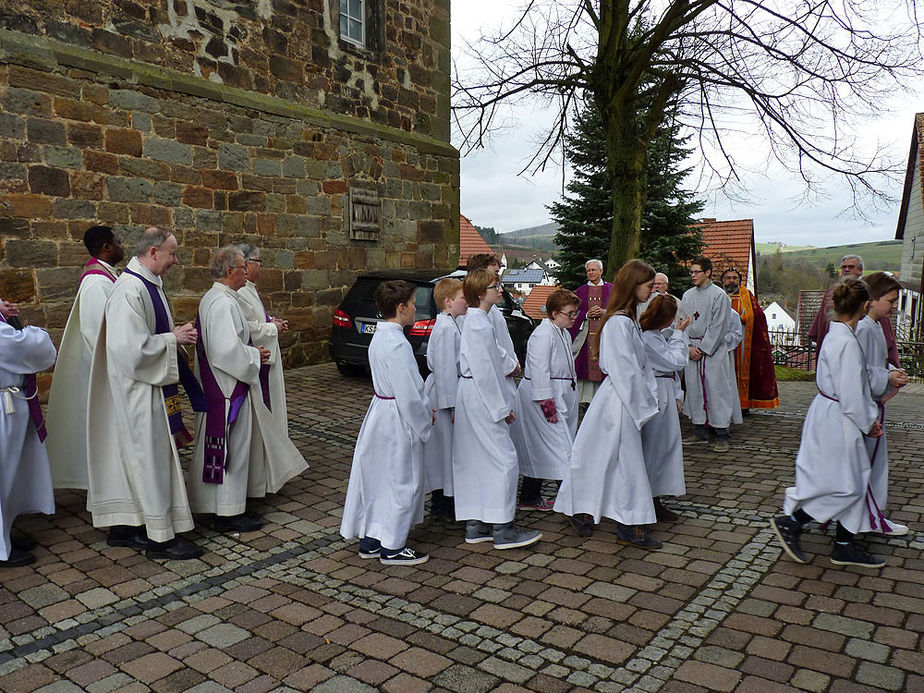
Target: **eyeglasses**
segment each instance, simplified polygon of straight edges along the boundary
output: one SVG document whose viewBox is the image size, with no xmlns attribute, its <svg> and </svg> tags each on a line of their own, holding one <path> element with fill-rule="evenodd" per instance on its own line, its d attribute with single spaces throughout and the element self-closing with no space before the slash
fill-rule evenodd
<svg viewBox="0 0 924 693">
<path fill-rule="evenodd" d="M 250 258 L 252 259 L 247 259 L 246 262 L 251 263 L 249 262 L 255 263 L 261 266 L 265 265 L 264 264 L 264 260 L 257 258 Z"/>
<path fill-rule="evenodd" d="M 702 270 L 690 270 L 690 274 L 692 275 L 703 274 L 706 272 Z"/>
<path fill-rule="evenodd" d="M 491 285 L 485 288 L 491 290 L 502 291 L 503 289 L 503 284 L 501 283 L 496 283 L 498 284 Z"/>
<path fill-rule="evenodd" d="M 562 313 L 568 317 L 568 318 L 572 319 L 576 319 L 579 314 L 579 311 L 566 311 Z"/>
</svg>

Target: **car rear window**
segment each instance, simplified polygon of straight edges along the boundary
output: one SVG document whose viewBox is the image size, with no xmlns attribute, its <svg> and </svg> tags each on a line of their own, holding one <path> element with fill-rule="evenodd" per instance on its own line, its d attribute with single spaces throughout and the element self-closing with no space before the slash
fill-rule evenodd
<svg viewBox="0 0 924 693">
<path fill-rule="evenodd" d="M 350 290 L 344 302 L 352 304 L 363 303 L 374 305 L 374 292 L 383 279 L 359 279 Z M 418 285 L 415 298 L 416 310 L 416 315 L 429 317 L 433 315 L 432 297 L 433 287 L 429 285 Z"/>
</svg>

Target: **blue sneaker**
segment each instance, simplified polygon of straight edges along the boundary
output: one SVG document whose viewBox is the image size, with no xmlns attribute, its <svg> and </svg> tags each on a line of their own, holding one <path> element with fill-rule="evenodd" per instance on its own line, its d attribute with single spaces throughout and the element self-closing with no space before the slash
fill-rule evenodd
<svg viewBox="0 0 924 693">
<path fill-rule="evenodd" d="M 380 558 L 381 548 L 381 544 L 378 539 L 366 537 L 368 538 L 361 538 L 359 544 L 359 556 L 363 559 L 375 559 Z"/>
</svg>

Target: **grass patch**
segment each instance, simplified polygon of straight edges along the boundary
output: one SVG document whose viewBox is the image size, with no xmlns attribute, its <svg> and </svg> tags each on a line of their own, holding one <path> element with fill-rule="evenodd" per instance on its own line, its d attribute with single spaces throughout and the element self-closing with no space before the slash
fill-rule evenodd
<svg viewBox="0 0 924 693">
<path fill-rule="evenodd" d="M 815 377 L 814 371 L 808 371 L 784 366 L 776 365 L 775 370 L 776 378 L 778 382 L 797 381 L 814 381 Z"/>
</svg>

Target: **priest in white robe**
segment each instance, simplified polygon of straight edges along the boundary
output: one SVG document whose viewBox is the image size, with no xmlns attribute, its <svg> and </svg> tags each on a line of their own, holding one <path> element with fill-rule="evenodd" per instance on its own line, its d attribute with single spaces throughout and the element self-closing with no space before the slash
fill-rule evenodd
<svg viewBox="0 0 924 693">
<path fill-rule="evenodd" d="M 88 489 L 86 446 L 88 409 L 87 402 L 91 363 L 107 299 L 118 276 L 115 267 L 125 256 L 121 241 L 108 226 L 93 226 L 84 233 L 83 241 L 91 257 L 85 265 L 80 279 L 76 297 L 64 331 L 49 395 L 47 425 L 50 435 L 46 444 L 55 488 Z"/>
<path fill-rule="evenodd" d="M 711 281 L 712 263 L 707 257 L 695 258 L 691 266 L 691 275 L 694 286 L 684 293 L 681 304 L 683 314 L 693 319 L 686 331 L 691 343 L 689 350 L 690 360 L 685 369 L 686 394 L 683 409 L 694 425 L 694 434 L 684 442 L 691 444 L 708 442 L 711 431 L 718 437 L 714 447 L 715 452 L 726 452 L 730 446 L 730 425 L 733 420 L 737 391 L 733 365 L 726 340 L 729 329 L 730 301 L 724 290 Z"/>
<path fill-rule="evenodd" d="M 189 483 L 190 504 L 193 512 L 212 515 L 212 528 L 222 532 L 253 532 L 263 525 L 262 518 L 246 512 L 247 497 L 264 497 L 267 492 L 276 492 L 286 482 L 308 467 L 305 461 L 288 439 L 282 426 L 270 413 L 263 402 L 260 380 L 260 367 L 271 357 L 268 348 L 252 345 L 250 328 L 240 308 L 237 292 L 245 283 L 245 261 L 239 246 L 226 246 L 214 254 L 209 268 L 215 282 L 200 302 L 196 324 L 198 333 L 196 372 L 209 404 L 209 412 L 196 414 L 196 443 Z"/>
<path fill-rule="evenodd" d="M 11 537 L 12 524 L 19 515 L 30 513 L 53 514 L 55 509 L 50 470 L 44 443 L 44 431 L 34 374 L 49 368 L 55 363 L 56 351 L 46 330 L 28 326 L 20 330 L 9 324 L 6 316 L 15 317 L 15 308 L 7 302 L 0 314 L 0 568 L 27 565 L 35 560 L 34 555 L 24 548 L 19 548 Z"/>
<path fill-rule="evenodd" d="M 251 244 L 241 244 L 241 249 L 244 254 L 246 266 L 246 284 L 237 291 L 243 314 L 250 328 L 251 338 L 254 346 L 263 347 L 269 350 L 270 354 L 269 360 L 261 367 L 261 392 L 264 403 L 288 434 L 287 408 L 282 357 L 280 346 L 280 335 L 288 330 L 288 321 L 270 316 L 258 294 L 256 284 L 259 280 L 264 262 L 259 248 Z"/>
<path fill-rule="evenodd" d="M 177 261 L 175 235 L 153 226 L 143 232 L 133 257 L 114 285 L 107 303 L 91 368 L 88 407 L 94 416 L 88 423 L 87 452 L 89 478 L 87 504 L 95 527 L 110 527 L 108 544 L 146 550 L 148 557 L 182 559 L 197 558 L 203 550 L 177 534 L 194 528 L 174 434 L 183 435 L 180 397 L 177 386 L 181 376 L 179 345 L 194 345 L 198 336 L 192 323 L 175 327 L 163 289 L 162 277 Z"/>
</svg>

